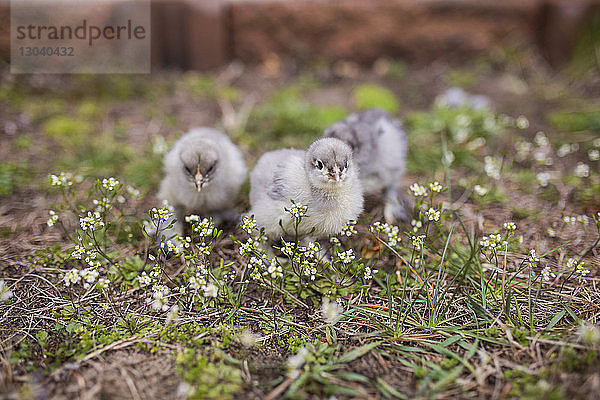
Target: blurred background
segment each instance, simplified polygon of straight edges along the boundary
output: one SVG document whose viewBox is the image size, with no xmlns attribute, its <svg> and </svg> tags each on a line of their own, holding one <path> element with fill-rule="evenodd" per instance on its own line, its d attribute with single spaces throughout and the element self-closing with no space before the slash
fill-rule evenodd
<svg viewBox="0 0 600 400">
<path fill-rule="evenodd" d="M 0 157 L 0 194 L 5 196 L 41 187 L 48 174 L 68 170 L 86 177 L 117 175 L 147 193 L 155 191 L 161 175 L 161 159 L 172 142 L 191 127 L 201 125 L 215 126 L 226 131 L 242 146 L 250 165 L 267 149 L 289 146 L 303 147 L 322 134 L 323 129 L 351 112 L 375 106 L 386 109 L 405 121 L 413 150 L 408 161 L 410 174 L 438 176 L 441 170 L 441 131 L 460 132 L 452 146 L 454 165 L 478 174 L 484 169 L 484 155 L 503 155 L 506 168 L 516 151 L 514 142 L 528 143 L 535 150 L 534 136 L 541 131 L 550 137 L 550 150 L 517 161 L 525 170 L 518 178 L 527 185 L 534 185 L 539 174 L 553 174 L 555 166 L 545 154 L 574 143 L 574 151 L 557 158 L 572 174 L 578 160 L 597 170 L 593 141 L 598 135 L 600 123 L 600 80 L 598 75 L 600 36 L 600 2 L 593 0 L 294 0 L 151 0 L 151 75 L 10 74 L 10 4 L 0 2 Z M 555 201 L 571 194 L 569 181 L 563 185 L 543 185 L 539 188 Z M 114 0 L 100 15 L 113 16 L 129 9 L 131 2 Z M 449 101 L 468 106 L 468 110 L 440 111 L 434 105 Z M 507 135 L 499 135 L 482 124 L 486 117 L 493 118 Z M 468 136 L 454 119 L 464 111 L 467 115 Z M 479 106 L 468 103 L 469 95 L 481 96 Z M 521 115 L 527 122 L 525 130 L 514 125 Z M 596 192 L 591 191 L 583 207 L 591 206 Z"/>
</svg>

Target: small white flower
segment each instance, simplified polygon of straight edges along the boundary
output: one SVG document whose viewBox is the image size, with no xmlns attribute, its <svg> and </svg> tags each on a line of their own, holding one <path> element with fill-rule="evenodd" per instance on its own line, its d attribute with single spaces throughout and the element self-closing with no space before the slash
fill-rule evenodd
<svg viewBox="0 0 600 400">
<path fill-rule="evenodd" d="M 347 221 L 344 227 L 340 233 L 342 235 L 349 237 L 357 233 L 355 226 L 357 222 L 356 220 L 351 220 Z"/>
<path fill-rule="evenodd" d="M 577 222 L 577 218 L 575 217 L 564 215 L 562 218 L 565 223 L 569 225 L 573 225 Z"/>
<path fill-rule="evenodd" d="M 55 211 L 51 210 L 49 212 L 50 217 L 47 221 L 47 225 L 48 227 L 52 227 L 55 225 L 59 218 Z"/>
<path fill-rule="evenodd" d="M 151 277 L 144 271 L 141 275 L 138 275 L 137 280 L 140 285 L 143 285 L 150 284 L 152 281 Z"/>
<path fill-rule="evenodd" d="M 112 177 L 108 177 L 110 178 L 104 178 L 102 181 L 102 186 L 106 189 L 110 191 L 112 191 L 116 189 L 120 183 L 118 180 Z"/>
<path fill-rule="evenodd" d="M 477 184 L 473 188 L 474 192 L 479 196 L 484 196 L 488 193 L 488 189 L 487 188 Z"/>
<path fill-rule="evenodd" d="M 139 198 L 141 195 L 140 190 L 139 190 L 132 186 L 128 185 L 126 188 L 127 193 L 133 198 Z"/>
<path fill-rule="evenodd" d="M 99 289 L 106 289 L 110 283 L 110 280 L 106 278 L 102 277 L 100 279 L 99 277 L 97 284 L 96 284 Z"/>
<path fill-rule="evenodd" d="M 170 219 L 173 214 L 174 210 L 172 206 L 167 203 L 160 208 L 152 208 L 149 212 L 151 220 L 157 223 L 164 222 Z"/>
<path fill-rule="evenodd" d="M 49 175 L 50 182 L 52 186 L 64 186 L 62 187 L 72 186 L 73 183 L 72 178 L 72 174 L 70 173 L 66 173 L 62 172 L 57 176 L 53 174 Z"/>
<path fill-rule="evenodd" d="M 509 232 L 514 232 L 517 228 L 515 223 L 513 222 L 505 222 L 503 225 L 504 229 L 505 229 Z"/>
<path fill-rule="evenodd" d="M 496 180 L 500 179 L 501 163 L 501 161 L 494 157 L 490 156 L 486 156 L 484 159 L 484 169 L 487 175 L 492 178 Z"/>
<path fill-rule="evenodd" d="M 527 129 L 529 126 L 529 121 L 525 116 L 521 115 L 516 119 L 515 123 L 516 127 L 520 129 Z"/>
<path fill-rule="evenodd" d="M 588 157 L 590 161 L 596 161 L 600 160 L 600 151 L 595 149 L 592 149 L 588 151 Z"/>
<path fill-rule="evenodd" d="M 322 317 L 327 324 L 333 324 L 336 322 L 343 312 L 343 308 L 335 301 L 331 301 L 329 298 L 325 297 L 323 300 L 321 308 L 321 313 Z"/>
<path fill-rule="evenodd" d="M 562 144 L 557 151 L 557 155 L 562 158 L 569 154 L 571 152 L 571 148 L 570 144 Z"/>
<path fill-rule="evenodd" d="M 541 274 L 543 278 L 545 281 L 549 281 L 551 277 L 553 278 L 557 275 L 551 271 L 550 266 L 547 266 L 542 269 Z"/>
<path fill-rule="evenodd" d="M 95 269 L 87 268 L 80 271 L 80 274 L 84 281 L 84 288 L 88 289 L 91 285 L 95 281 L 99 274 L 97 270 Z"/>
<path fill-rule="evenodd" d="M 413 183 L 410 187 L 410 189 L 412 192 L 414 196 L 419 197 L 427 196 L 427 190 L 422 186 L 417 183 Z"/>
<path fill-rule="evenodd" d="M 433 208 L 429 208 L 426 213 L 426 215 L 429 221 L 439 221 L 441 215 L 441 211 Z"/>
<path fill-rule="evenodd" d="M 542 147 L 548 146 L 549 144 L 549 142 L 544 132 L 540 131 L 536 133 L 534 140 L 537 146 Z"/>
<path fill-rule="evenodd" d="M 592 141 L 592 145 L 595 147 L 600 147 L 600 138 L 597 138 Z"/>
<path fill-rule="evenodd" d="M 372 274 L 375 273 L 375 274 L 378 273 L 378 270 L 374 270 L 369 267 L 370 266 L 365 266 L 363 277 L 365 281 L 366 280 L 367 281 L 372 279 Z"/>
<path fill-rule="evenodd" d="M 533 249 L 531 249 L 527 257 L 526 261 L 529 267 L 532 268 L 536 266 L 539 261 L 539 259 L 536 254 L 536 251 Z"/>
<path fill-rule="evenodd" d="M 272 279 L 281 278 L 283 277 L 283 270 L 281 266 L 277 264 L 275 259 L 272 259 L 269 265 L 266 270 L 265 274 L 268 274 Z"/>
<path fill-rule="evenodd" d="M 517 161 L 521 162 L 525 160 L 527 158 L 531 151 L 533 147 L 531 143 L 523 141 L 518 141 L 516 145 L 516 148 L 517 152 L 516 157 Z"/>
<path fill-rule="evenodd" d="M 256 220 L 255 220 L 254 216 L 243 215 L 242 218 L 241 228 L 245 231 L 250 235 L 252 234 L 252 230 L 256 228 L 257 226 Z"/>
<path fill-rule="evenodd" d="M 576 167 L 575 168 L 574 172 L 575 176 L 583 178 L 584 177 L 588 177 L 589 175 L 590 169 L 588 165 L 582 162 L 578 162 Z"/>
<path fill-rule="evenodd" d="M 424 242 L 425 235 L 420 235 L 416 236 L 414 234 L 411 238 L 412 244 L 415 250 L 420 251 Z"/>
<path fill-rule="evenodd" d="M 307 349 L 303 346 L 298 352 L 297 354 L 292 356 L 288 359 L 287 364 L 288 368 L 293 371 L 297 370 L 303 366 L 306 361 L 306 357 L 309 353 Z"/>
<path fill-rule="evenodd" d="M 286 209 L 287 213 L 288 211 L 292 217 L 296 219 L 301 219 L 299 218 L 305 217 L 308 209 L 308 207 L 297 203 L 293 202 L 291 207 L 288 209 Z"/>
<path fill-rule="evenodd" d="M 65 273 L 64 279 L 65 285 L 66 286 L 74 285 L 80 281 L 81 277 L 78 269 L 74 268 Z"/>
<path fill-rule="evenodd" d="M 545 172 L 541 172 L 536 175 L 536 178 L 541 187 L 545 187 L 547 186 L 551 177 L 551 176 L 549 173 Z"/>
<path fill-rule="evenodd" d="M 8 287 L 3 279 L 0 279 L 0 302 L 4 302 L 9 300 L 9 299 L 13 297 L 13 293 Z"/>
<path fill-rule="evenodd" d="M 169 310 L 166 317 L 165 324 L 167 325 L 177 319 L 180 309 L 178 305 L 174 304 Z"/>
<path fill-rule="evenodd" d="M 355 255 L 353 250 L 351 249 L 348 250 L 344 252 L 338 252 L 338 256 L 342 261 L 344 264 L 348 264 L 352 262 L 355 258 Z"/>
<path fill-rule="evenodd" d="M 437 181 L 435 181 L 429 184 L 429 188 L 434 192 L 436 193 L 440 193 L 443 189 L 443 186 Z"/>
<path fill-rule="evenodd" d="M 209 297 L 216 298 L 218 295 L 218 289 L 216 285 L 212 283 L 209 283 L 203 287 L 204 295 L 205 297 Z"/>
<path fill-rule="evenodd" d="M 587 322 L 583 322 L 578 329 L 577 334 L 580 341 L 587 345 L 591 346 L 600 345 L 600 327 Z"/>
</svg>

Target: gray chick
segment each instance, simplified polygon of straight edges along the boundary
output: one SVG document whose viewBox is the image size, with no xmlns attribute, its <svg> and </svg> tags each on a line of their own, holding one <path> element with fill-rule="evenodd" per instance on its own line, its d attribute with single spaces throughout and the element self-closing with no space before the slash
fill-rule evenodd
<svg viewBox="0 0 600 400">
<path fill-rule="evenodd" d="M 242 153 L 225 134 L 213 129 L 205 127 L 193 129 L 178 140 L 170 151 L 164 157 L 164 171 L 165 175 L 161 183 L 158 198 L 174 207 L 176 221 L 171 229 L 162 232 L 167 239 L 176 234 L 182 235 L 184 216 L 191 214 L 198 214 L 204 216 L 212 216 L 218 224 L 221 215 L 229 210 L 232 206 L 237 194 L 247 175 L 247 171 Z"/>
<path fill-rule="evenodd" d="M 384 194 L 384 217 L 390 224 L 399 220 L 408 221 L 411 210 L 407 200 L 402 194 L 402 181 L 405 169 L 407 150 L 407 138 L 400 121 L 394 118 L 384 110 L 376 108 L 353 114 L 342 120 L 337 122 L 325 130 L 324 137 L 335 137 L 345 142 L 353 149 L 354 157 L 360 172 L 360 180 L 366 195 L 376 194 L 383 190 Z"/>
<path fill-rule="evenodd" d="M 343 229 L 347 221 L 355 219 L 362 213 L 363 202 L 362 189 L 358 176 L 358 172 L 353 160 L 351 148 L 339 139 L 323 138 L 313 142 L 307 151 L 292 149 L 283 149 L 266 153 L 259 160 L 250 175 L 250 200 L 251 208 L 250 215 L 254 215 L 258 226 L 265 228 L 265 233 L 270 240 L 282 238 L 293 239 L 295 235 L 294 218 L 284 209 L 292 207 L 292 200 L 298 205 L 307 206 L 307 217 L 303 218 L 298 228 L 298 233 L 301 238 L 325 236 L 338 233 Z"/>
</svg>

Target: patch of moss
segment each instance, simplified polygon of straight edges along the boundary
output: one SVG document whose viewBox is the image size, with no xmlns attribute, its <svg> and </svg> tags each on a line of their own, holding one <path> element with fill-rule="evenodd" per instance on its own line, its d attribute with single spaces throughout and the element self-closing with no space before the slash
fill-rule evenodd
<svg viewBox="0 0 600 400">
<path fill-rule="evenodd" d="M 227 399 L 232 398 L 242 389 L 243 385 L 242 377 L 240 369 L 230 365 L 223 360 L 215 357 L 217 359 L 211 359 L 197 351 L 192 349 L 187 349 L 177 354 L 177 371 L 184 381 L 190 385 L 190 389 L 188 395 L 188 399 Z"/>
<path fill-rule="evenodd" d="M 69 149 L 75 149 L 82 145 L 91 135 L 94 127 L 87 120 L 79 119 L 63 115 L 57 115 L 59 116 L 52 117 L 45 122 L 43 130 L 46 135 L 52 138 L 64 148 Z"/>
<path fill-rule="evenodd" d="M 31 179 L 31 171 L 24 165 L 17 163 L 5 162 L 7 163 L 0 163 L 0 196 L 6 196 L 12 194 L 15 188 L 28 183 Z"/>
<path fill-rule="evenodd" d="M 362 84 L 355 87 L 353 91 L 353 97 L 356 107 L 360 110 L 364 110 L 372 108 L 380 108 L 385 110 L 395 115 L 400 109 L 400 104 L 394 93 L 388 89 L 378 85 L 372 84 Z"/>
<path fill-rule="evenodd" d="M 248 134 L 240 139 L 252 148 L 264 148 L 265 144 L 272 148 L 291 147 L 304 148 L 323 134 L 324 129 L 347 115 L 347 111 L 343 107 L 331 106 L 315 106 L 303 99 L 303 88 L 298 85 L 291 85 L 280 90 L 264 103 L 259 106 L 251 113 L 246 130 Z"/>
<path fill-rule="evenodd" d="M 576 132 L 590 130 L 588 131 L 600 132 L 600 107 L 586 107 L 588 108 L 577 110 L 559 110 L 550 112 L 546 114 L 546 119 L 555 129 L 559 131 Z"/>
</svg>

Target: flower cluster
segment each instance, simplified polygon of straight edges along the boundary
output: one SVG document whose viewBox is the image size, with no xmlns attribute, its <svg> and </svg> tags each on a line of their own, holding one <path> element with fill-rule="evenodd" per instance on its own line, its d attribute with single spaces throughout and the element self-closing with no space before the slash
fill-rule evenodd
<svg viewBox="0 0 600 400">
<path fill-rule="evenodd" d="M 152 208 L 149 213 L 151 220 L 157 223 L 168 221 L 172 217 L 174 209 L 166 203 L 160 208 Z"/>
<path fill-rule="evenodd" d="M 411 222 L 412 229 L 414 233 L 417 233 L 419 229 L 421 229 L 423 225 L 421 220 L 420 219 L 418 220 L 412 219 Z"/>
<path fill-rule="evenodd" d="M 481 240 L 480 241 L 480 246 L 485 249 L 488 250 L 494 251 L 500 248 L 500 246 L 504 246 L 508 243 L 507 242 L 503 240 L 501 235 L 499 233 L 495 234 L 491 234 L 487 236 L 483 236 Z"/>
<path fill-rule="evenodd" d="M 552 278 L 556 277 L 555 273 L 552 272 L 549 265 L 548 265 L 542 269 L 541 274 L 544 280 L 547 281 L 549 281 L 551 277 Z"/>
<path fill-rule="evenodd" d="M 494 157 L 490 156 L 486 156 L 484 159 L 484 169 L 487 175 L 492 178 L 496 180 L 500 179 L 501 163 L 501 161 Z"/>
<path fill-rule="evenodd" d="M 348 264 L 352 262 L 355 258 L 355 255 L 353 250 L 351 249 L 348 250 L 343 252 L 338 252 L 337 254 L 340 259 L 344 264 Z"/>
<path fill-rule="evenodd" d="M 68 286 L 76 284 L 80 281 L 81 277 L 78 269 L 74 268 L 65 273 L 64 278 L 63 278 L 65 282 L 65 286 L 69 287 Z"/>
<path fill-rule="evenodd" d="M 58 176 L 53 174 L 49 175 L 49 179 L 52 186 L 60 186 L 65 187 L 74 185 L 73 184 L 72 175 L 71 173 L 67 173 L 61 172 Z"/>
<path fill-rule="evenodd" d="M 422 197 L 427 196 L 428 193 L 425 187 L 422 186 L 417 183 L 413 183 L 409 188 L 413 195 L 417 197 Z"/>
<path fill-rule="evenodd" d="M 566 268 L 574 271 L 574 273 L 583 277 L 589 274 L 591 270 L 589 270 L 584 267 L 584 262 L 580 261 L 579 262 L 573 258 L 569 258 L 566 264 Z"/>
<path fill-rule="evenodd" d="M 164 285 L 158 284 L 153 286 L 153 292 L 151 296 L 145 300 L 150 305 L 153 310 L 157 311 L 167 311 L 169 308 L 168 301 L 168 297 L 170 293 L 170 289 Z"/>
<path fill-rule="evenodd" d="M 413 246 L 416 251 L 420 251 L 422 248 L 424 242 L 425 236 L 426 235 L 412 235 L 411 237 L 411 241 Z"/>
<path fill-rule="evenodd" d="M 389 246 L 393 247 L 397 246 L 401 239 L 400 234 L 399 236 L 400 231 L 398 226 L 388 224 L 377 221 L 370 226 L 370 231 L 373 233 L 381 232 L 387 235 L 387 242 Z"/>
<path fill-rule="evenodd" d="M 127 193 L 133 198 L 136 199 L 141 197 L 141 191 L 136 188 L 130 185 L 129 184 L 126 188 Z"/>
<path fill-rule="evenodd" d="M 573 225 L 578 222 L 584 225 L 590 224 L 589 223 L 590 218 L 585 215 L 570 216 L 564 215 L 562 218 L 565 223 L 569 225 Z"/>
<path fill-rule="evenodd" d="M 110 191 L 113 191 L 117 189 L 120 183 L 118 180 L 112 177 L 108 177 L 110 178 L 104 178 L 102 181 L 102 187 Z"/>
<path fill-rule="evenodd" d="M 242 217 L 241 228 L 249 235 L 251 235 L 253 230 L 257 228 L 257 224 L 255 219 L 254 216 L 243 215 Z"/>
<path fill-rule="evenodd" d="M 290 208 L 288 209 L 284 209 L 295 219 L 300 219 L 303 217 L 308 216 L 306 215 L 308 208 L 309 207 L 293 202 Z"/>
<path fill-rule="evenodd" d="M 248 238 L 246 242 L 240 243 L 239 250 L 240 255 L 244 256 L 244 255 L 256 253 L 260 253 L 262 252 L 258 245 L 257 241 L 256 241 L 252 238 Z"/>
<path fill-rule="evenodd" d="M 444 189 L 442 185 L 437 181 L 435 181 L 431 183 L 430 182 L 429 187 L 432 191 L 432 192 L 439 193 Z"/>
<path fill-rule="evenodd" d="M 430 221 L 439 221 L 441 215 L 441 211 L 434 208 L 429 208 L 426 213 L 427 219 Z"/>
<path fill-rule="evenodd" d="M 96 206 L 95 211 L 101 213 L 105 212 L 111 209 L 112 207 L 111 201 L 108 197 L 103 197 L 103 198 L 99 200 L 95 199 L 93 200 L 93 204 Z"/>
<path fill-rule="evenodd" d="M 86 216 L 80 218 L 80 226 L 83 231 L 91 230 L 95 230 L 104 227 L 104 223 L 101 214 L 97 211 L 92 212 L 88 212 Z"/>
<path fill-rule="evenodd" d="M 168 240 L 160 242 L 160 247 L 166 255 L 167 254 L 180 255 L 183 249 L 183 241 L 177 240 Z"/>
<path fill-rule="evenodd" d="M 351 220 L 347 221 L 344 227 L 340 233 L 341 235 L 349 237 L 357 233 L 355 226 L 357 222 L 356 220 Z"/>
<path fill-rule="evenodd" d="M 581 178 L 588 177 L 589 177 L 590 167 L 586 164 L 582 162 L 578 162 L 574 170 L 574 175 Z"/>
<path fill-rule="evenodd" d="M 261 276 L 266 276 L 272 279 L 281 278 L 283 277 L 283 271 L 282 266 L 278 264 L 274 258 L 270 260 L 266 263 L 262 258 L 252 256 L 248 263 L 248 268 L 250 272 L 250 277 L 256 280 L 260 280 Z"/>
<path fill-rule="evenodd" d="M 485 196 L 488 192 L 489 191 L 487 188 L 477 184 L 473 187 L 474 193 L 481 197 Z"/>
<path fill-rule="evenodd" d="M 190 223 L 193 231 L 203 238 L 212 235 L 215 229 L 212 219 L 205 218 L 201 219 L 198 215 L 190 215 L 185 217 L 186 222 Z"/>
<path fill-rule="evenodd" d="M 84 283 L 83 282 L 83 287 L 86 289 L 90 288 L 91 284 L 93 284 L 96 280 L 98 278 L 99 274 L 97 270 L 92 268 L 85 268 L 79 272 Z"/>
<path fill-rule="evenodd" d="M 47 221 L 47 225 L 48 227 L 52 227 L 58 222 L 59 218 L 55 211 L 54 210 L 50 210 L 49 213 L 50 217 Z"/>
<path fill-rule="evenodd" d="M 510 233 L 515 232 L 517 228 L 516 224 L 513 222 L 505 222 L 503 225 L 504 229 L 508 231 Z"/>
<path fill-rule="evenodd" d="M 535 249 L 531 249 L 528 254 L 527 259 L 526 257 L 525 261 L 529 268 L 532 268 L 536 266 L 539 261 L 539 258 L 537 257 Z"/>
<path fill-rule="evenodd" d="M 377 274 L 379 271 L 376 269 L 372 269 L 368 266 L 365 266 L 363 276 L 364 280 L 371 280 L 373 274 Z"/>
</svg>

